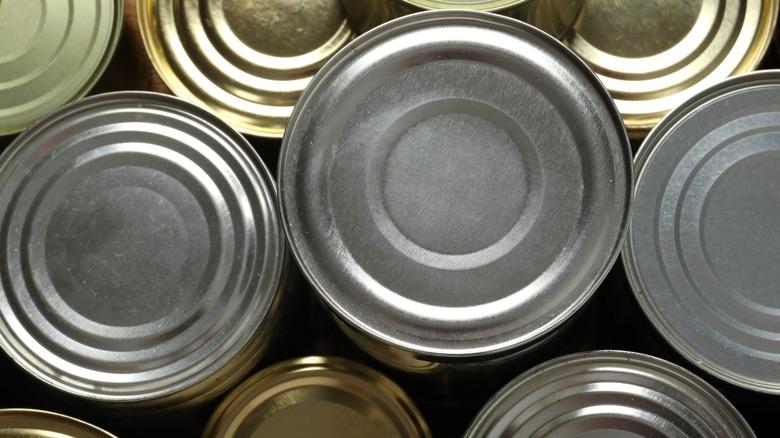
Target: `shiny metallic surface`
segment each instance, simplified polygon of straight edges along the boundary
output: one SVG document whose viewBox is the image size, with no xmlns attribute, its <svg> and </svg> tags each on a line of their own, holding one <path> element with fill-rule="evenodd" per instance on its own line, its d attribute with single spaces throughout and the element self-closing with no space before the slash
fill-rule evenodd
<svg viewBox="0 0 780 438">
<path fill-rule="evenodd" d="M 0 279 L 0 345 L 22 368 L 53 387 L 84 398 L 129 407 L 159 409 L 197 404 L 229 388 L 250 370 L 264 352 L 276 322 L 289 261 L 275 204 L 275 188 L 269 172 L 245 140 L 212 114 L 173 97 L 151 93 L 127 92 L 98 95 L 61 108 L 17 137 L 0 158 Z"/>
<path fill-rule="evenodd" d="M 0 413 L 0 437 L 7 438 L 116 438 L 112 434 L 82 421 L 69 417 L 51 412 L 28 409 L 2 409 Z"/>
<path fill-rule="evenodd" d="M 701 93 L 668 115 L 646 139 L 637 158 L 636 209 L 622 256 L 631 285 L 645 313 L 664 338 L 692 364 L 729 383 L 758 392 L 780 395 L 780 300 L 778 296 L 780 249 L 778 189 L 780 178 L 780 72 L 768 71 L 733 78 Z"/>
<path fill-rule="evenodd" d="M 739 412 L 725 398 L 707 383 L 681 367 L 651 356 L 636 353 L 613 351 L 596 351 L 561 357 L 532 369 L 511 382 L 492 398 L 478 415 L 466 433 L 464 438 L 523 437 L 648 437 L 653 436 L 676 437 L 715 437 L 730 438 L 755 436 Z"/>
<path fill-rule="evenodd" d="M 212 111 L 243 133 L 274 138 L 281 138 L 293 106 L 312 76 L 330 57 L 354 36 L 339 0 L 269 0 L 255 1 L 233 0 L 139 0 L 137 4 L 139 25 L 145 46 L 155 68 L 167 85 L 176 95 Z"/>
<path fill-rule="evenodd" d="M 256 437 L 273 438 L 315 436 L 322 438 L 419 438 L 430 437 L 430 432 L 417 409 L 401 388 L 383 375 L 363 365 L 346 359 L 331 357 L 305 357 L 276 364 L 249 378 L 229 394 L 216 410 L 204 432 L 203 437 Z"/>
<path fill-rule="evenodd" d="M 401 18 L 361 36 L 336 56 L 303 93 L 283 141 L 279 168 L 280 202 L 285 230 L 300 266 L 321 297 L 336 315 L 363 335 L 426 361 L 474 360 L 524 349 L 557 329 L 587 301 L 616 258 L 629 216 L 632 179 L 631 152 L 620 118 L 606 91 L 582 62 L 550 36 L 526 24 L 499 15 L 469 11 L 432 11 Z"/>
<path fill-rule="evenodd" d="M 558 38 L 562 37 L 571 26 L 583 6 L 584 0 L 341 0 L 357 30 L 362 33 L 383 23 L 404 15 L 429 10 L 452 9 L 463 9 L 497 13 L 515 18 L 528 23 Z"/>
<path fill-rule="evenodd" d="M 640 2 L 629 0 L 588 0 L 584 6 L 582 13 L 563 41 L 595 71 L 614 97 L 631 135 L 638 138 L 643 137 L 660 119 L 663 115 L 697 93 L 728 77 L 756 69 L 770 43 L 778 14 L 778 2 L 774 0 L 649 0 Z"/>
<path fill-rule="evenodd" d="M 3 0 L 0 4 L 0 135 L 19 132 L 49 112 L 88 93 L 107 66 L 117 44 L 122 26 L 123 0 L 80 0 L 64 2 L 59 0 Z"/>
</svg>

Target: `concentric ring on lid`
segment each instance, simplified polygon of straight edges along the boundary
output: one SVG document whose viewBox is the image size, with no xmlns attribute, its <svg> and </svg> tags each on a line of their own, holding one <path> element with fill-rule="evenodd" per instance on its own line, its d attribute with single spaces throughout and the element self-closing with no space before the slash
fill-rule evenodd
<svg viewBox="0 0 780 438">
<path fill-rule="evenodd" d="M 493 14 L 464 11 L 432 11 L 400 18 L 364 35 L 340 52 L 313 80 L 295 110 L 283 142 L 279 171 L 280 199 L 284 227 L 298 262 L 324 301 L 347 323 L 389 344 L 410 351 L 442 357 L 470 357 L 515 349 L 550 333 L 584 304 L 612 265 L 619 249 L 629 215 L 632 180 L 631 153 L 621 120 L 606 91 L 587 67 L 559 42 L 529 25 Z"/>
<path fill-rule="evenodd" d="M 1 409 L 0 414 L 0 436 L 7 437 L 27 437 L 32 438 L 39 437 L 43 438 L 56 437 L 87 438 L 115 438 L 115 436 L 97 427 L 77 419 L 51 412 L 29 409 Z"/>
<path fill-rule="evenodd" d="M 266 168 L 245 140 L 212 114 L 171 96 L 137 92 L 107 93 L 63 107 L 22 133 L 0 157 L 0 277 L 0 344 L 14 360 L 34 376 L 64 391 L 98 401 L 183 404 L 218 393 L 250 370 L 264 350 L 283 279 L 285 245 L 276 210 L 274 184 Z"/>
</svg>

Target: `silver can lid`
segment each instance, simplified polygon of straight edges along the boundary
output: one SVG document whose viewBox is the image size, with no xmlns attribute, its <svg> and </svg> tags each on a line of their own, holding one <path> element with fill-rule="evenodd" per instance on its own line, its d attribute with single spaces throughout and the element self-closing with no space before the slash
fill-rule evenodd
<svg viewBox="0 0 780 438">
<path fill-rule="evenodd" d="M 690 362 L 711 374 L 734 385 L 766 393 L 780 394 L 780 296 L 777 292 L 780 284 L 780 197 L 780 72 L 769 71 L 735 77 L 701 93 L 668 115 L 644 142 L 637 157 L 636 208 L 623 254 L 625 267 L 636 296 L 646 314 L 665 339 Z"/>
<path fill-rule="evenodd" d="M 464 436 L 468 438 L 556 436 L 618 437 L 750 437 L 755 436 L 744 419 L 728 400 L 704 381 L 681 367 L 654 357 L 636 353 L 613 351 L 595 351 L 561 357 L 540 365 L 518 377 L 503 388 L 483 407 Z"/>
<path fill-rule="evenodd" d="M 367 32 L 334 57 L 313 80 L 296 107 L 282 145 L 279 178 L 283 224 L 295 256 L 320 296 L 343 320 L 389 345 L 436 358 L 473 357 L 520 348 L 550 333 L 584 304 L 612 265 L 621 244 L 629 215 L 632 178 L 631 152 L 621 120 L 609 96 L 592 72 L 561 43 L 528 25 L 506 17 L 471 11 L 432 11 L 403 17 Z"/>
<path fill-rule="evenodd" d="M 276 208 L 275 189 L 270 174 L 245 140 L 213 115 L 173 97 L 139 92 L 102 94 L 61 108 L 22 133 L 0 157 L 0 278 L 0 344 L 13 359 L 33 375 L 63 391 L 105 402 L 149 402 L 153 399 L 180 399 L 185 390 L 216 375 L 218 380 L 229 380 L 258 353 L 244 351 L 271 313 L 282 276 L 285 246 Z M 214 390 L 202 387 L 198 395 Z"/>
</svg>

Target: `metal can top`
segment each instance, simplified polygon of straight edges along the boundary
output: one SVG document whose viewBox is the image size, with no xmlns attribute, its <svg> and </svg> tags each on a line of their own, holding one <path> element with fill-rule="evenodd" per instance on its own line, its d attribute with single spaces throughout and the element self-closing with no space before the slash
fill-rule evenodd
<svg viewBox="0 0 780 438">
<path fill-rule="evenodd" d="M 85 422 L 59 414 L 45 411 L 26 409 L 2 409 L 0 413 L 0 436 L 5 437 L 34 438 L 51 438 L 55 437 L 82 438 L 115 438 L 114 435 Z"/>
<path fill-rule="evenodd" d="M 422 438 L 430 436 L 430 431 L 414 404 L 396 384 L 380 373 L 353 361 L 332 357 L 306 357 L 276 364 L 249 378 L 229 394 L 216 410 L 204 432 L 203 437 L 247 436 L 280 437 L 315 436 L 325 438 L 342 438 L 387 437 Z"/>
<path fill-rule="evenodd" d="M 669 111 L 700 91 L 730 76 L 756 69 L 770 43 L 778 14 L 778 2 L 774 0 L 649 0 L 640 2 L 620 0 L 588 0 L 581 13 L 564 42 L 593 68 L 615 99 L 629 131 L 633 136 L 642 137 Z"/>
<path fill-rule="evenodd" d="M 606 274 L 618 253 L 629 215 L 632 180 L 631 154 L 623 125 L 608 94 L 587 67 L 557 40 L 526 24 L 494 14 L 470 11 L 432 11 L 406 16 L 364 34 L 344 49 L 316 76 L 298 103 L 282 145 L 279 170 L 280 202 L 285 230 L 298 263 L 325 302 L 346 322 L 390 345 L 432 357 L 474 357 L 517 349 L 550 333 L 583 305 Z"/>
<path fill-rule="evenodd" d="M 623 253 L 624 264 L 632 287 L 642 308 L 665 339 L 693 364 L 719 378 L 737 386 L 771 394 L 780 394 L 780 299 L 777 292 L 780 281 L 780 247 L 778 190 L 780 177 L 780 71 L 766 71 L 732 78 L 699 94 L 668 115 L 650 134 L 641 147 L 636 164 L 639 175 L 635 191 L 636 207 Z"/>
<path fill-rule="evenodd" d="M 755 436 L 748 424 L 726 398 L 704 381 L 681 367 L 654 357 L 636 353 L 613 351 L 597 351 L 560 357 L 531 369 L 508 384 L 491 399 L 477 416 L 464 436 L 466 438 L 484 438 L 514 436 L 582 436 L 615 437 L 620 436 L 719 437 L 726 438 Z"/>
<path fill-rule="evenodd" d="M 60 108 L 21 134 L 0 157 L 0 276 L 0 345 L 23 369 L 56 388 L 97 401 L 165 407 L 194 403 L 228 388 L 250 370 L 262 352 L 284 276 L 285 245 L 275 205 L 275 188 L 269 172 L 245 140 L 212 114 L 171 96 L 139 92 L 123 92 L 98 95 Z"/>
<path fill-rule="evenodd" d="M 122 26 L 123 0 L 91 0 L 75 2 L 65 2 L 58 0 L 5 0 L 0 3 L 0 136 L 19 132 L 54 109 L 86 95 L 95 84 L 107 66 L 117 44 Z"/>
<path fill-rule="evenodd" d="M 539 0 L 401 0 L 404 2 L 420 8 L 427 9 L 454 8 L 460 8 L 494 12 L 507 8 L 527 3 L 531 3 Z"/>
<path fill-rule="evenodd" d="M 176 95 L 214 112 L 240 131 L 248 134 L 276 138 L 281 137 L 293 106 L 314 73 L 337 51 L 354 36 L 339 0 L 266 0 L 249 2 L 240 0 L 197 0 L 185 1 L 163 0 L 138 0 L 138 19 L 142 38 L 153 65 L 163 80 Z"/>
</svg>

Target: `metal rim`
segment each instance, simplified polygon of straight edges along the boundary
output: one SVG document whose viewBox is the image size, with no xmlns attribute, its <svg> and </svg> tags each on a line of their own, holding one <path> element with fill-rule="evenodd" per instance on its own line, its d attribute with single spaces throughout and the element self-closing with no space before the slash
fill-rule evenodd
<svg viewBox="0 0 780 438">
<path fill-rule="evenodd" d="M 16 436 L 15 430 L 23 430 L 22 436 L 27 436 L 31 433 L 40 433 L 39 437 L 60 436 L 66 436 L 76 438 L 115 438 L 115 436 L 100 428 L 80 420 L 56 413 L 32 409 L 1 409 L 0 414 L 0 434 L 8 433 L 12 436 Z"/>
</svg>

